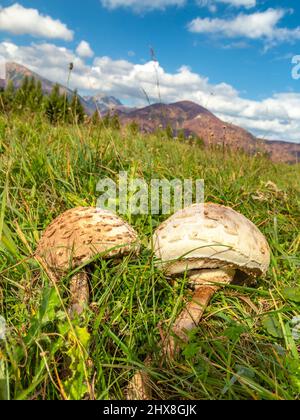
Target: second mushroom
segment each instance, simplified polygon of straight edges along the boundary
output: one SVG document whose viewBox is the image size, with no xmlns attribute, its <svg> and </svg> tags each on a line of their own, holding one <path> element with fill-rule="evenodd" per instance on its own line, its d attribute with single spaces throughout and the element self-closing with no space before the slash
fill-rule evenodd
<svg viewBox="0 0 300 420">
<path fill-rule="evenodd" d="M 154 253 L 158 260 L 158 264 L 168 277 L 178 277 L 186 275 L 188 284 L 193 290 L 192 300 L 188 302 L 171 327 L 171 334 L 164 337 L 161 347 L 165 356 L 174 357 L 178 348 L 178 341 L 187 342 L 190 331 L 197 327 L 210 300 L 215 292 L 223 285 L 229 284 L 234 280 L 245 279 L 249 277 L 255 277 L 266 274 L 270 263 L 270 249 L 266 239 L 257 227 L 243 215 L 228 207 L 211 203 L 205 204 L 196 204 L 179 211 L 173 215 L 157 228 L 153 236 Z M 127 399 L 151 399 L 151 394 L 148 375 L 143 371 L 138 371 L 132 379 L 127 388 Z M 151 362 L 151 357 L 149 355 L 144 363 L 148 366 Z"/>
<path fill-rule="evenodd" d="M 220 288 L 220 284 L 229 284 L 235 279 L 260 276 L 267 272 L 270 261 L 270 249 L 265 237 L 253 223 L 241 214 L 228 207 L 211 203 L 205 204 L 196 204 L 179 211 L 172 216 L 157 229 L 154 235 L 154 251 L 164 272 L 170 276 L 178 276 L 186 273 L 188 277 L 188 283 L 194 290 L 192 298 L 180 314 L 172 327 L 173 336 L 166 340 L 165 348 L 166 354 L 174 355 L 176 337 L 184 341 L 188 340 L 188 332 L 197 326 L 213 294 Z"/>
</svg>

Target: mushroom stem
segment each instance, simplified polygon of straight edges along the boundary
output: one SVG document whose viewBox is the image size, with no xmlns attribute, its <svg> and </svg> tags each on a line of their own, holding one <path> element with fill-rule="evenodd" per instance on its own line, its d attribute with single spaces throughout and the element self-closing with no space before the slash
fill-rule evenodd
<svg viewBox="0 0 300 420">
<path fill-rule="evenodd" d="M 88 277 L 87 273 L 83 271 L 80 271 L 71 278 L 70 287 L 71 300 L 70 307 L 70 314 L 73 315 L 77 314 L 81 315 L 84 310 L 85 306 L 87 306 L 89 298 L 89 294 Z"/>
<path fill-rule="evenodd" d="M 174 335 L 166 338 L 163 344 L 163 350 L 165 355 L 173 358 L 177 351 L 176 338 L 178 338 L 185 342 L 188 342 L 188 333 L 198 325 L 206 308 L 215 292 L 220 289 L 220 285 L 213 285 L 216 283 L 229 284 L 233 279 L 236 270 L 228 269 L 212 269 L 206 270 L 200 270 L 194 273 L 190 277 L 190 283 L 194 285 L 195 289 L 192 299 L 186 306 L 180 314 L 172 327 L 172 332 Z"/>
<path fill-rule="evenodd" d="M 214 293 L 220 289 L 218 283 L 227 284 L 231 283 L 235 274 L 235 269 L 207 269 L 195 271 L 189 277 L 190 283 L 194 285 L 195 289 L 192 300 L 186 306 L 180 314 L 172 328 L 173 334 L 183 341 L 188 342 L 188 332 L 194 329 L 199 323 L 207 306 Z M 127 400 L 151 400 L 151 389 L 149 386 L 149 379 L 148 374 L 140 370 L 132 378 L 127 388 Z M 162 340 L 162 348 L 165 356 L 174 357 L 178 351 L 176 343 L 176 337 L 172 336 L 168 336 Z M 145 361 L 145 365 L 149 366 L 152 358 L 148 356 Z"/>
<path fill-rule="evenodd" d="M 139 370 L 132 378 L 126 389 L 126 400 L 152 400 L 152 391 L 148 381 L 150 380 L 149 376 L 145 371 Z M 152 356 L 148 355 L 144 363 L 146 367 L 150 366 L 152 361 Z"/>
</svg>

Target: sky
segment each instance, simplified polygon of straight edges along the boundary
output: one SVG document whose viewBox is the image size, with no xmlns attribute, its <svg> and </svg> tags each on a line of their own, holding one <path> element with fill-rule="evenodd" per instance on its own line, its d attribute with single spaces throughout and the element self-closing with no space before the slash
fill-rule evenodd
<svg viewBox="0 0 300 420">
<path fill-rule="evenodd" d="M 71 61 L 75 64 L 69 85 L 84 95 L 102 94 L 115 96 L 128 106 L 147 106 L 147 95 L 152 103 L 162 101 L 168 103 L 184 100 L 191 100 L 207 108 L 225 121 L 239 125 L 261 138 L 300 142 L 300 0 L 84 0 L 36 0 L 0 1 L 0 77 L 4 77 L 4 66 L 6 61 L 13 61 L 26 66 L 51 80 L 66 85 L 68 77 L 68 66 Z"/>
</svg>

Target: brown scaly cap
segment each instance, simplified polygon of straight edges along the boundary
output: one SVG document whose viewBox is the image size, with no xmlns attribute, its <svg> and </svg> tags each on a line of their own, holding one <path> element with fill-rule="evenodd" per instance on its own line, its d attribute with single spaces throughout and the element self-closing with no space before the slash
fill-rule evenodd
<svg viewBox="0 0 300 420">
<path fill-rule="evenodd" d="M 102 258 L 107 258 L 123 256 L 131 252 L 137 254 L 139 250 L 138 236 L 134 229 L 126 222 L 112 212 L 92 207 L 79 207 L 67 211 L 55 219 L 47 228 L 42 236 L 35 254 L 44 260 L 50 268 L 62 271 L 67 271 L 88 261 L 98 254 L 103 254 Z"/>
</svg>

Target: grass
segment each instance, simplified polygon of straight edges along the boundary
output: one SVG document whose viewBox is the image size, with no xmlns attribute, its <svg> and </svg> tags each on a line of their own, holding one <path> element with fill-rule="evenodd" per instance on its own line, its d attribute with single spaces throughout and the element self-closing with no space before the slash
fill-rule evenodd
<svg viewBox="0 0 300 420">
<path fill-rule="evenodd" d="M 298 399 L 300 394 L 300 341 L 293 333 L 293 318 L 300 315 L 299 291 L 300 267 L 300 167 L 273 163 L 262 157 L 248 157 L 241 153 L 201 148 L 156 136 L 106 130 L 88 126 L 76 127 L 52 127 L 38 117 L 29 119 L 0 117 L 0 313 L 7 321 L 6 339 L 0 341 L 0 396 L 5 399 L 123 399 L 125 387 L 135 371 L 141 367 L 148 352 L 155 354 L 152 367 L 144 367 L 150 374 L 155 397 L 166 399 L 265 399 L 269 400 Z M 249 218 L 265 233 L 272 250 L 272 263 L 266 278 L 257 280 L 256 285 L 229 286 L 216 294 L 201 323 L 176 360 L 161 362 L 158 323 L 165 329 L 169 328 L 189 294 L 183 280 L 173 285 L 154 265 L 148 246 L 153 230 L 166 216 L 127 216 L 129 221 L 139 233 L 143 244 L 141 258 L 134 260 L 125 259 L 118 266 L 108 261 L 96 261 L 91 272 L 91 300 L 84 320 L 70 320 L 65 309 L 68 303 L 68 276 L 55 286 L 33 256 L 42 231 L 61 212 L 78 205 L 95 205 L 97 200 L 96 185 L 101 178 L 108 176 L 116 180 L 121 170 L 149 181 L 153 178 L 203 178 L 205 182 L 205 200 L 229 205 Z"/>
</svg>

